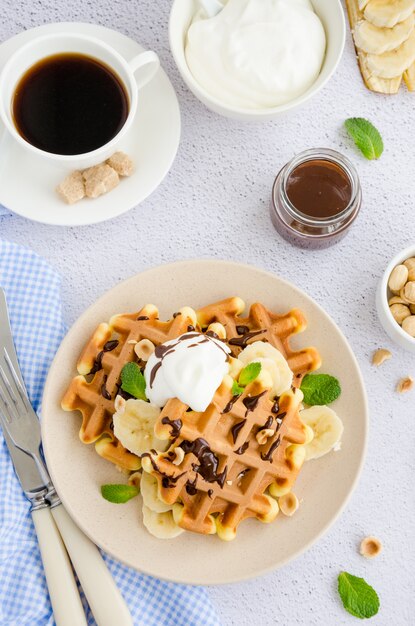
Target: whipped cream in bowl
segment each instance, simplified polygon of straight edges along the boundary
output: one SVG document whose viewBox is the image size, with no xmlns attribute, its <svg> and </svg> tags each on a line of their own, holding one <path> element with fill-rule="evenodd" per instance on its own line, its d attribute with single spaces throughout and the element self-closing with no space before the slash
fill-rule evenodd
<svg viewBox="0 0 415 626">
<path fill-rule="evenodd" d="M 231 0 L 223 1 L 224 7 L 215 17 L 209 17 L 191 0 L 174 0 L 170 18 L 170 42 L 173 55 L 184 80 L 193 93 L 212 110 L 229 117 L 248 120 L 273 119 L 283 112 L 302 104 L 320 90 L 334 73 L 343 52 L 346 31 L 343 11 L 340 0 Z"/>
<path fill-rule="evenodd" d="M 223 342 L 212 336 L 194 331 L 186 333 L 174 339 L 157 346 L 147 362 L 144 373 L 146 384 L 146 393 L 149 400 L 154 406 L 163 407 L 169 399 L 177 398 L 195 411 L 202 412 L 206 410 L 229 368 L 228 364 L 230 351 L 229 347 Z"/>
</svg>

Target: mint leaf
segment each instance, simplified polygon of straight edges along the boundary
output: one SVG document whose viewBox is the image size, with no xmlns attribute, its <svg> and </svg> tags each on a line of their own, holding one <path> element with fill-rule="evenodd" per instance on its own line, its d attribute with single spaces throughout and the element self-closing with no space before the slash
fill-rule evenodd
<svg viewBox="0 0 415 626">
<path fill-rule="evenodd" d="M 138 399 L 147 400 L 145 392 L 146 386 L 145 378 L 137 364 L 133 362 L 125 364 L 121 372 L 121 388 L 128 393 Z"/>
<path fill-rule="evenodd" d="M 239 385 L 244 387 L 255 380 L 261 371 L 262 367 L 261 363 L 257 362 L 251 362 L 247 366 L 243 368 L 239 375 Z"/>
<path fill-rule="evenodd" d="M 310 406 L 317 405 L 326 405 L 335 401 L 341 395 L 341 388 L 338 380 L 334 377 L 327 374 L 307 374 L 303 379 L 301 386 L 301 390 L 304 395 L 304 403 Z"/>
<path fill-rule="evenodd" d="M 240 386 L 236 380 L 234 380 L 233 383 L 231 392 L 233 396 L 237 396 L 242 394 L 244 390 L 244 388 Z"/>
<path fill-rule="evenodd" d="M 101 486 L 101 493 L 104 498 L 109 502 L 118 504 L 127 502 L 131 499 L 138 495 L 139 491 L 138 488 L 132 485 L 120 484 L 109 484 Z"/>
<path fill-rule="evenodd" d="M 375 590 L 362 578 L 357 577 L 345 572 L 341 572 L 338 578 L 338 591 L 345 609 L 351 614 L 361 619 L 369 618 L 377 614 L 379 610 L 380 604 L 379 598 Z"/>
<path fill-rule="evenodd" d="M 383 140 L 379 132 L 371 122 L 363 118 L 350 118 L 345 121 L 345 128 L 354 141 L 356 145 L 368 160 L 378 159 L 382 155 L 384 148 Z"/>
</svg>

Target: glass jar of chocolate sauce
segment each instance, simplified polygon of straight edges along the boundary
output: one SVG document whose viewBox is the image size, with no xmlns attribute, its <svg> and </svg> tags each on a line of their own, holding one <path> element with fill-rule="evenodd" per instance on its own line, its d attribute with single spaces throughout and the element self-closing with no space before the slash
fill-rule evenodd
<svg viewBox="0 0 415 626">
<path fill-rule="evenodd" d="M 362 194 L 359 178 L 355 166 L 345 157 L 332 149 L 313 149 L 302 152 L 281 169 L 275 180 L 272 192 L 271 214 L 272 222 L 280 235 L 295 245 L 305 248 L 324 248 L 338 242 L 346 233 L 358 214 L 361 206 Z"/>
</svg>

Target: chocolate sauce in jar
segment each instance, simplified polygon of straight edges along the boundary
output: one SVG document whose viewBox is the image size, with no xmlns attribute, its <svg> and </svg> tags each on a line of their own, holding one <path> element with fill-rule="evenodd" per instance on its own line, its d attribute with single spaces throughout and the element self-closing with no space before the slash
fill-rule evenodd
<svg viewBox="0 0 415 626">
<path fill-rule="evenodd" d="M 324 149 L 304 151 L 283 167 L 276 178 L 272 192 L 271 219 L 280 235 L 295 245 L 306 248 L 324 248 L 334 244 L 344 236 L 360 211 L 362 196 L 359 178 L 355 168 L 350 160 L 334 150 Z"/>
</svg>

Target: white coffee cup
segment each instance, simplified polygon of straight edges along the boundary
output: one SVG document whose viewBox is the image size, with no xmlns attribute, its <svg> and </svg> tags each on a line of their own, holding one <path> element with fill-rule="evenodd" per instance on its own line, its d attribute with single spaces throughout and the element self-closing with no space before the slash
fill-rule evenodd
<svg viewBox="0 0 415 626">
<path fill-rule="evenodd" d="M 27 151 L 56 163 L 65 164 L 74 169 L 86 168 L 103 161 L 111 156 L 118 148 L 121 141 L 130 129 L 138 112 L 138 104 L 139 90 L 154 77 L 160 65 L 159 58 L 155 52 L 149 51 L 142 52 L 129 61 L 125 60 L 115 49 L 96 38 L 84 35 L 60 33 L 62 34 L 41 36 L 24 45 L 9 58 L 0 75 L 0 118 L 6 129 L 6 140 L 13 138 Z M 82 54 L 94 58 L 108 66 L 121 79 L 129 99 L 129 111 L 126 121 L 116 136 L 104 145 L 90 152 L 76 155 L 61 155 L 47 152 L 32 145 L 21 136 L 14 123 L 12 109 L 14 94 L 18 83 L 27 70 L 43 59 L 60 53 L 71 53 Z M 6 149 L 5 142 L 1 148 Z"/>
</svg>

